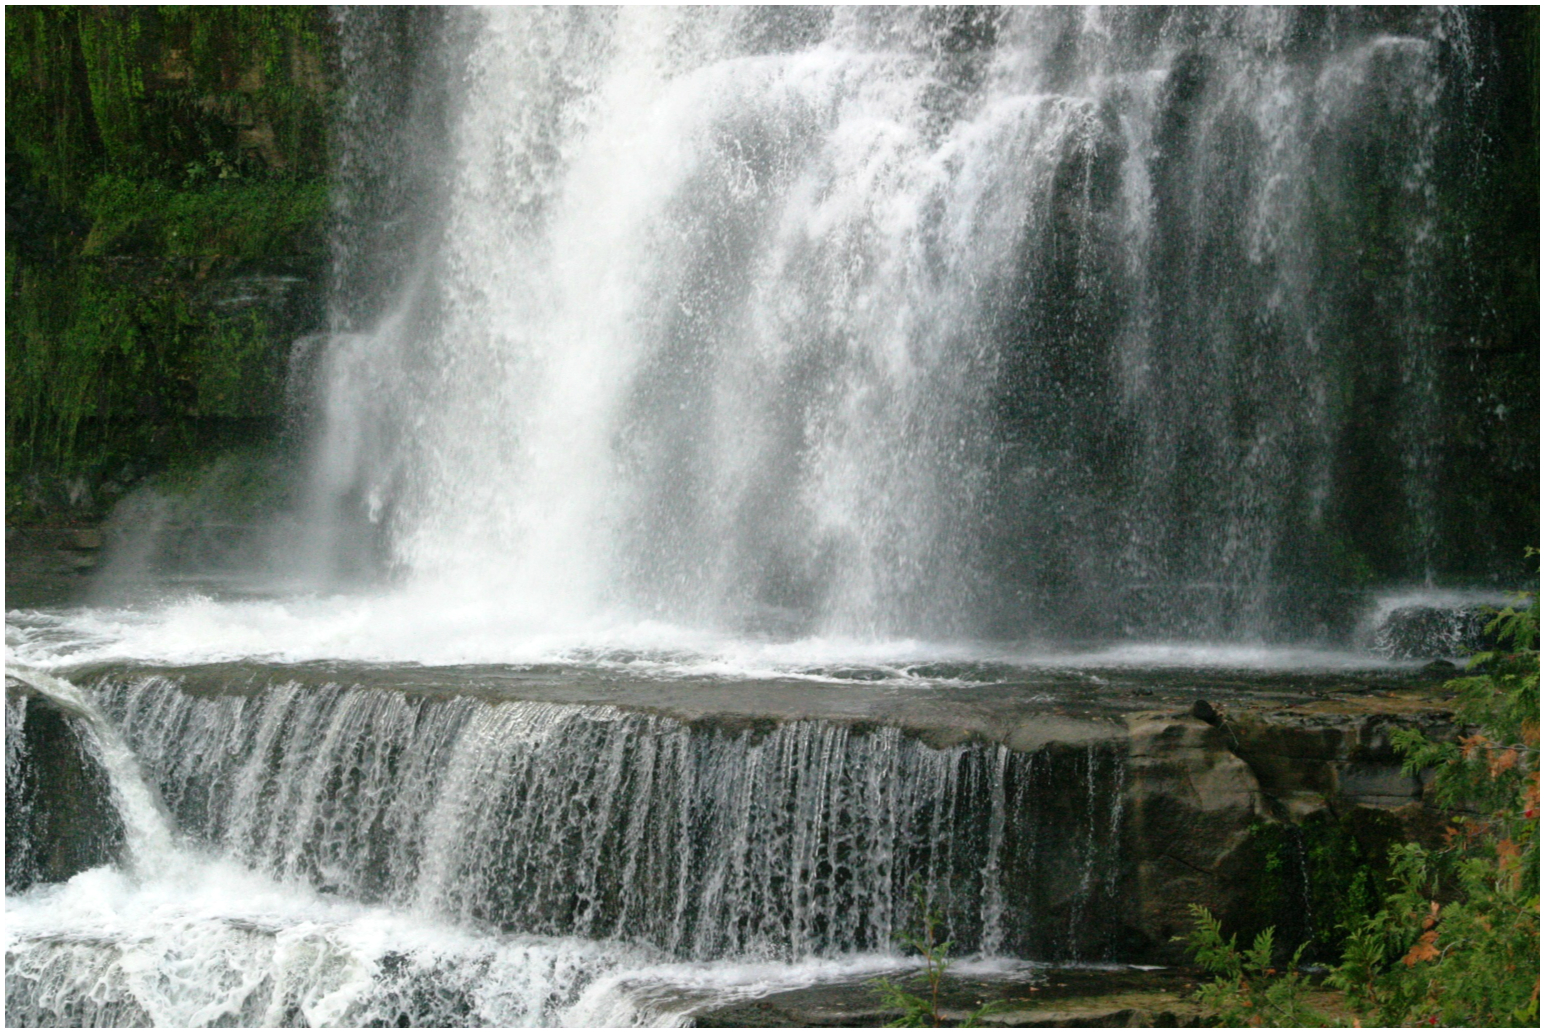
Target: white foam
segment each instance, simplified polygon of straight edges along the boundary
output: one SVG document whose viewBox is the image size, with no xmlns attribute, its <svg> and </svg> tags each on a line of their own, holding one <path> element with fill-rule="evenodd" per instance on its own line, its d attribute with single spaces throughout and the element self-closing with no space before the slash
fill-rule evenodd
<svg viewBox="0 0 1545 1033">
<path fill-rule="evenodd" d="M 1504 607 L 1517 600 L 1514 596 L 1492 589 L 1445 589 L 1421 587 L 1410 587 L 1390 590 L 1376 595 L 1361 622 L 1365 628 L 1374 629 L 1384 624 L 1392 614 L 1407 608 L 1423 608 L 1456 610 L 1479 607 Z"/>
<path fill-rule="evenodd" d="M 412 986 L 430 979 L 472 1011 L 461 1020 L 491 1026 L 550 1024 L 596 975 L 623 968 L 646 968 L 660 960 L 649 948 L 565 938 L 500 935 L 438 923 L 422 916 L 320 896 L 304 885 L 272 881 L 231 863 L 184 852 L 148 877 L 102 867 L 79 874 L 68 882 L 5 897 L 8 992 L 18 996 L 89 1000 L 119 1008 L 98 1017 L 120 1019 L 137 1009 L 156 1026 L 279 1025 L 299 1019 L 311 1026 L 352 1026 L 413 1013 Z M 453 1013 L 420 1012 L 415 1018 L 447 1020 Z"/>
<path fill-rule="evenodd" d="M 803 678 L 817 683 L 831 679 L 829 667 L 860 666 L 897 682 L 917 682 L 908 669 L 927 663 L 987 661 L 1033 669 L 1176 668 L 1321 671 L 1379 667 L 1389 663 L 1367 652 L 1259 644 L 1176 642 L 1129 643 L 1078 650 L 1039 646 L 815 635 L 786 641 L 760 640 L 613 613 L 564 624 L 535 622 L 525 615 L 420 592 L 404 591 L 395 594 L 222 601 L 196 595 L 154 607 L 8 612 L 6 653 L 15 661 L 47 671 L 103 661 L 186 665 L 245 660 L 284 663 L 329 660 L 364 663 L 410 663 L 434 666 L 469 664 L 569 664 L 610 666 L 641 677 Z"/>
</svg>

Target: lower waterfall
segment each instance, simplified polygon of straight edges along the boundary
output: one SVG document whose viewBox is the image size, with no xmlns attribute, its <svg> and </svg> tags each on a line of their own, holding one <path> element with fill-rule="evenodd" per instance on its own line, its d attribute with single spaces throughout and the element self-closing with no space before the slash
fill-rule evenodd
<svg viewBox="0 0 1545 1033">
<path fill-rule="evenodd" d="M 474 676 L 455 679 L 455 692 L 420 693 L 259 668 L 179 675 L 125 670 L 92 675 L 86 691 L 22 668 L 22 682 L 85 716 L 91 735 L 112 738 L 120 760 L 108 766 L 115 798 L 145 801 L 124 815 L 135 847 L 123 869 L 101 868 L 9 900 L 8 1019 L 11 1024 L 367 1024 L 533 1024 L 585 1018 L 573 1008 L 643 1008 L 632 1019 L 656 1021 L 701 1000 L 752 985 L 811 979 L 811 973 L 894 968 L 894 936 L 916 917 L 915 887 L 940 914 L 959 954 L 1097 962 L 1111 952 L 1124 760 L 1109 744 L 1022 752 L 978 741 L 939 748 L 894 728 L 820 721 L 686 721 L 616 708 L 502 700 Z M 632 999 L 686 979 L 707 984 L 684 1004 L 679 987 L 664 994 L 659 1015 Z"/>
</svg>

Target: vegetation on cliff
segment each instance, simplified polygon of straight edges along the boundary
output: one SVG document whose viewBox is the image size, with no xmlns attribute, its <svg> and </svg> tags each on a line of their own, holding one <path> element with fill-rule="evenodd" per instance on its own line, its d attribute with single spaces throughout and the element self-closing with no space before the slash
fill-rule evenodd
<svg viewBox="0 0 1545 1033">
<path fill-rule="evenodd" d="M 1449 683 L 1456 694 L 1456 720 L 1465 733 L 1453 742 L 1434 742 L 1412 728 L 1395 733 L 1409 772 L 1432 769 L 1432 800 L 1451 815 L 1444 848 L 1433 850 L 1416 843 L 1398 843 L 1389 852 L 1390 876 L 1374 913 L 1345 921 L 1342 960 L 1328 978 L 1357 1012 L 1381 1025 L 1537 1026 L 1539 1021 L 1539 667 L 1537 606 L 1503 610 L 1489 630 L 1498 635 L 1500 648 L 1474 657 L 1471 675 Z M 1299 967 L 1307 943 L 1283 966 L 1268 928 L 1244 951 L 1205 909 L 1197 908 L 1191 952 L 1215 977 L 1201 995 L 1225 1025 L 1328 1025 L 1328 1017 L 1310 1008 L 1305 997 L 1307 982 Z"/>
<path fill-rule="evenodd" d="M 35 7 L 7 9 L 6 457 L 8 519 L 92 513 L 150 469 L 196 459 L 223 445 L 266 441 L 279 425 L 285 345 L 318 322 L 327 196 L 330 34 L 325 16 L 314 7 Z"/>
</svg>

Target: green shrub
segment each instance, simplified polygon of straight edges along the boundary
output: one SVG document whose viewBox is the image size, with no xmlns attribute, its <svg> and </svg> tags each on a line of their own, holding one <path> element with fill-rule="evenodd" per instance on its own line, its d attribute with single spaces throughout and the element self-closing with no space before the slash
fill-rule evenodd
<svg viewBox="0 0 1545 1033">
<path fill-rule="evenodd" d="M 1392 850 L 1392 890 L 1381 910 L 1351 933 L 1344 962 L 1332 978 L 1357 1009 L 1384 1024 L 1468 1025 L 1472 1026 L 1539 1025 L 1539 668 L 1537 607 L 1503 610 L 1489 627 L 1504 648 L 1474 657 L 1474 675 L 1449 683 L 1457 693 L 1456 718 L 1466 733 L 1455 742 L 1432 742 L 1417 731 L 1403 731 L 1396 740 L 1410 772 L 1432 767 L 1435 800 L 1454 812 L 1445 849 L 1433 851 L 1408 843 Z"/>
<path fill-rule="evenodd" d="M 1273 929 L 1267 929 L 1258 934 L 1249 950 L 1239 950 L 1236 936 L 1225 940 L 1218 920 L 1204 907 L 1192 904 L 1191 911 L 1196 922 L 1187 944 L 1196 961 L 1215 978 L 1199 990 L 1198 997 L 1220 1026 L 1329 1026 L 1327 1017 L 1308 1006 L 1305 994 L 1308 985 L 1298 967 L 1305 947 L 1300 946 L 1286 965 L 1279 969 L 1273 962 Z"/>
<path fill-rule="evenodd" d="M 924 964 L 923 972 L 915 978 L 913 989 L 886 978 L 874 980 L 871 984 L 886 1005 L 903 1012 L 899 1018 L 887 1024 L 887 1028 L 938 1027 L 948 1024 L 938 1006 L 944 977 L 949 967 L 951 942 L 938 940 L 938 932 L 944 918 L 937 908 L 930 905 L 921 886 L 915 885 L 913 891 L 919 918 L 896 938 L 921 956 Z M 959 1027 L 978 1027 L 982 1018 L 1005 1007 L 1004 1001 L 988 1003 L 968 1014 Z"/>
</svg>

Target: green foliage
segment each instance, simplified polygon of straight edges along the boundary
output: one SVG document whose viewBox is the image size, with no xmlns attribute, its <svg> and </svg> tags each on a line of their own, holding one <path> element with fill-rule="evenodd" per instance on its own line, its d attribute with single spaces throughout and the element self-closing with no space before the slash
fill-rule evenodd
<svg viewBox="0 0 1545 1033">
<path fill-rule="evenodd" d="M 1488 628 L 1502 648 L 1474 657 L 1471 675 L 1449 683 L 1456 694 L 1456 718 L 1464 733 L 1454 742 L 1435 742 L 1411 729 L 1394 738 L 1409 772 L 1433 769 L 1433 799 L 1453 813 L 1446 846 L 1439 851 L 1408 842 L 1392 847 L 1386 893 L 1376 913 L 1348 924 L 1342 961 L 1328 979 L 1359 1013 L 1383 1025 L 1537 1026 L 1539 1022 L 1539 686 L 1538 609 L 1526 596 L 1524 605 L 1502 611 Z M 1225 1024 L 1304 1025 L 1316 1019 L 1304 1005 L 1304 986 L 1296 969 L 1302 947 L 1284 973 L 1271 967 L 1272 930 L 1263 931 L 1250 951 L 1240 953 L 1205 908 L 1195 907 L 1197 925 L 1189 940 L 1193 954 L 1216 978 L 1200 994 Z"/>
<path fill-rule="evenodd" d="M 258 157 L 290 175 L 311 179 L 324 173 L 328 99 L 322 74 L 326 21 L 318 7 L 186 6 L 95 8 L 38 6 L 6 9 L 7 144 L 22 151 L 57 202 L 77 204 L 102 172 L 176 185 L 186 177 L 189 162 L 203 162 L 216 153 L 234 161 L 242 151 L 263 151 L 269 135 L 273 143 Z"/>
<path fill-rule="evenodd" d="M 270 320 L 260 309 L 228 312 L 194 303 L 187 287 L 117 274 L 113 268 L 87 262 L 40 267 L 8 260 L 6 283 L 6 448 L 9 514 L 31 519 L 18 475 L 43 468 L 64 477 L 89 476 L 131 460 L 169 462 L 194 447 L 199 427 L 211 420 L 247 421 L 272 419 L 278 408 L 282 385 Z"/>
<path fill-rule="evenodd" d="M 902 1011 L 901 1017 L 887 1024 L 887 1028 L 938 1027 L 948 1024 L 940 1011 L 939 1000 L 943 981 L 950 964 L 949 953 L 951 941 L 939 941 L 938 933 L 944 919 L 938 909 L 930 905 L 921 886 L 913 886 L 919 923 L 898 934 L 898 939 L 922 958 L 924 965 L 923 972 L 915 978 L 913 990 L 884 977 L 871 983 L 886 1006 Z M 965 1016 L 959 1027 L 978 1027 L 982 1018 L 1002 1008 L 1002 1002 L 990 1002 Z"/>
<path fill-rule="evenodd" d="M 7 513 L 25 518 L 43 515 L 61 482 L 90 482 L 130 461 L 142 472 L 190 454 L 212 437 L 259 433 L 253 420 L 272 420 L 279 390 L 277 349 L 294 328 L 275 324 L 289 317 L 209 289 L 210 282 L 235 269 L 291 272 L 321 266 L 328 201 L 327 160 L 329 24 L 320 7 L 9 7 L 6 12 L 7 255 L 6 264 Z"/>
<path fill-rule="evenodd" d="M 1199 1001 L 1212 1012 L 1220 1026 L 1330 1026 L 1328 1018 L 1307 1005 L 1305 994 L 1308 986 L 1298 968 L 1304 948 L 1300 947 L 1281 970 L 1273 962 L 1273 929 L 1260 931 L 1249 950 L 1239 950 L 1236 936 L 1224 940 L 1219 922 L 1204 906 L 1191 905 L 1191 911 L 1196 923 L 1187 943 L 1197 962 L 1215 978 L 1199 990 Z"/>
<path fill-rule="evenodd" d="M 102 148 L 80 50 L 81 9 L 69 7 L 13 7 L 6 8 L 6 134 L 8 170 L 12 148 L 22 153 L 55 200 L 67 204 L 77 199 L 82 185 L 102 169 Z"/>
<path fill-rule="evenodd" d="M 1402 834 L 1401 822 L 1383 813 L 1357 810 L 1336 814 L 1326 810 L 1298 824 L 1264 821 L 1253 826 L 1243 850 L 1252 885 L 1248 901 L 1236 912 L 1239 930 L 1248 939 L 1264 929 L 1274 928 L 1280 948 L 1282 939 L 1302 943 L 1304 959 L 1332 963 L 1339 960 L 1347 930 L 1376 911 L 1382 898 L 1381 889 L 1389 872 L 1388 851 Z"/>
<path fill-rule="evenodd" d="M 1539 1025 L 1539 668 L 1537 607 L 1531 605 L 1502 611 L 1488 628 L 1503 648 L 1476 656 L 1472 668 L 1480 673 L 1450 683 L 1457 693 L 1456 717 L 1466 732 L 1457 742 L 1434 742 L 1417 732 L 1406 732 L 1396 741 L 1410 771 L 1432 766 L 1434 799 L 1455 811 L 1444 850 L 1433 851 L 1408 843 L 1393 851 L 1393 888 L 1382 909 L 1351 934 L 1344 963 L 1333 978 L 1358 1008 L 1384 1024 Z"/>
<path fill-rule="evenodd" d="M 16 460 L 79 458 L 90 453 L 96 442 L 87 438 L 87 428 L 110 421 L 123 393 L 145 369 L 147 353 L 141 348 L 137 298 L 105 281 L 95 270 L 26 268 L 7 256 L 6 329 L 7 465 Z"/>
<path fill-rule="evenodd" d="M 280 180 L 216 182 L 204 188 L 174 191 L 154 181 L 135 182 L 109 173 L 94 181 L 83 206 L 92 220 L 92 230 L 82 247 L 83 255 L 152 254 L 169 258 L 225 258 L 254 261 L 268 256 L 300 254 L 316 250 L 320 244 L 319 230 L 329 208 L 326 183 Z"/>
</svg>

